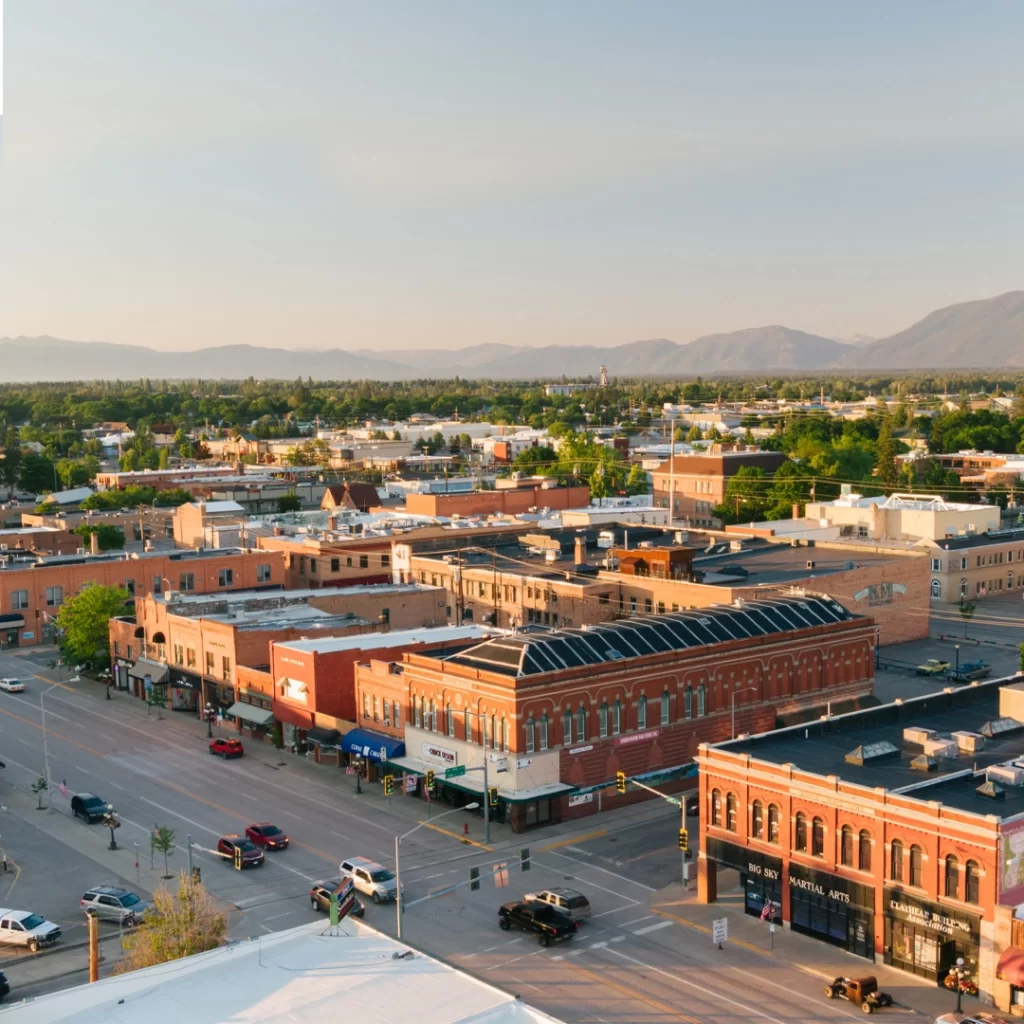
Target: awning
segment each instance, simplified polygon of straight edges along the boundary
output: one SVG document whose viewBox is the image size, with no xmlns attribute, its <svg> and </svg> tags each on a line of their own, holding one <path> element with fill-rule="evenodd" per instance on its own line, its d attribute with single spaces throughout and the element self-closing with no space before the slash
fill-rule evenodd
<svg viewBox="0 0 1024 1024">
<path fill-rule="evenodd" d="M 0 616 L 0 628 L 13 628 L 24 627 L 25 624 L 23 616 L 19 614 L 4 614 Z"/>
<path fill-rule="evenodd" d="M 317 744 L 321 746 L 333 747 L 337 747 L 342 737 L 340 731 L 336 729 L 332 729 L 316 726 L 314 726 L 306 731 L 306 741 Z"/>
<path fill-rule="evenodd" d="M 500 786 L 501 775 L 490 774 L 488 782 L 492 788 L 497 782 L 499 799 L 508 803 L 522 803 L 564 795 L 578 792 L 576 787 L 565 783 L 555 782 L 518 790 L 506 790 Z M 484 781 L 482 772 L 475 772 L 451 778 L 445 778 L 443 769 L 437 771 L 436 780 L 446 785 L 480 797 L 484 796 Z"/>
<path fill-rule="evenodd" d="M 148 674 L 153 684 L 161 684 L 167 681 L 169 670 L 167 665 L 148 659 L 140 658 L 129 670 L 129 678 L 142 679 Z"/>
<path fill-rule="evenodd" d="M 267 726 L 274 720 L 273 711 L 242 702 L 236 702 L 227 709 L 227 714 L 259 726 Z"/>
<path fill-rule="evenodd" d="M 358 728 L 346 733 L 342 739 L 342 750 L 349 753 L 354 753 L 377 762 L 388 761 L 404 756 L 405 750 L 404 741 L 393 737 Z"/>
<path fill-rule="evenodd" d="M 1024 988 L 1024 949 L 1010 945 L 1001 955 L 998 961 L 996 972 L 997 977 L 1018 988 Z"/>
</svg>

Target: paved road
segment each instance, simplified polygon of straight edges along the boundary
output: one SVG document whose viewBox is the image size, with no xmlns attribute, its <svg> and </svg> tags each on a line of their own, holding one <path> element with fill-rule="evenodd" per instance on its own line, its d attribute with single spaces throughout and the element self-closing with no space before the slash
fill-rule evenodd
<svg viewBox="0 0 1024 1024">
<path fill-rule="evenodd" d="M 437 893 L 446 893 L 409 908 L 402 921 L 405 939 L 481 978 L 520 993 L 524 999 L 570 1022 L 662 1022 L 810 1024 L 860 1017 L 849 1005 L 825 1002 L 818 979 L 733 944 L 719 952 L 705 935 L 683 926 L 650 905 L 655 892 L 680 876 L 676 810 L 645 805 L 527 838 L 498 831 L 494 850 L 479 845 L 481 824 L 473 818 L 471 831 L 478 845 L 466 846 L 457 838 L 462 814 L 450 815 L 439 829 L 423 827 L 401 845 L 407 903 Z M 270 751 L 227 763 L 208 757 L 205 740 L 192 723 L 144 716 L 123 694 L 108 703 L 91 691 L 56 687 L 45 698 L 51 778 L 66 779 L 69 789 L 93 791 L 115 805 L 123 824 L 117 838 L 123 847 L 139 841 L 144 852 L 154 823 L 175 828 L 179 844 L 171 868 L 185 866 L 185 834 L 208 850 L 220 835 L 259 819 L 274 820 L 294 836 L 293 846 L 283 854 L 269 855 L 264 867 L 239 873 L 206 852 L 194 853 L 209 890 L 231 905 L 231 934 L 235 939 L 291 927 L 314 917 L 305 894 L 312 880 L 334 874 L 341 856 L 364 855 L 393 866 L 393 837 L 420 821 L 421 806 L 397 798 L 392 807 L 376 791 L 355 797 L 349 776 L 293 761 L 280 769 Z M 8 763 L 3 780 L 23 791 L 43 770 L 40 698 L 48 672 L 22 655 L 2 655 L 0 673 L 18 675 L 30 685 L 26 695 L 0 694 L 0 757 Z M 498 929 L 496 907 L 528 890 L 557 884 L 572 885 L 589 894 L 595 915 L 570 943 L 544 950 L 531 937 Z M 42 816 L 47 834 L 90 858 L 94 874 L 107 857 L 111 871 L 131 881 L 132 857 L 105 852 L 106 832 L 68 819 L 66 800 L 54 791 L 52 813 Z M 394 906 L 367 906 L 367 922 L 392 935 L 395 931 Z M 507 863 L 509 886 L 495 887 L 493 866 Z M 481 888 L 474 892 L 465 883 L 471 866 L 481 868 Z M 519 869 L 519 848 L 531 848 L 531 871 Z M 73 906 L 52 910 L 73 917 Z"/>
</svg>

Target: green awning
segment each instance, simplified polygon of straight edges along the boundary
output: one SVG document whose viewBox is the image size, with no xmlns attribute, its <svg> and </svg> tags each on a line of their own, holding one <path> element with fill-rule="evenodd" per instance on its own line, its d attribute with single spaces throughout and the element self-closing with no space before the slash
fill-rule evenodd
<svg viewBox="0 0 1024 1024">
<path fill-rule="evenodd" d="M 241 719 L 254 725 L 264 727 L 269 725 L 274 719 L 274 712 L 249 704 L 235 701 L 227 710 L 225 714 Z"/>
</svg>

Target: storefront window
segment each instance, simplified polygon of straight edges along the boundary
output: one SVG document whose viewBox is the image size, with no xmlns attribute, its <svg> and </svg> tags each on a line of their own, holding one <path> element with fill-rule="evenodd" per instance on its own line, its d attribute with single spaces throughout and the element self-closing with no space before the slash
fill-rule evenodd
<svg viewBox="0 0 1024 1024">
<path fill-rule="evenodd" d="M 841 856 L 841 865 L 848 867 L 854 867 L 854 836 L 853 829 L 848 825 L 844 825 L 841 830 L 841 840 L 840 844 Z"/>
<path fill-rule="evenodd" d="M 726 800 L 726 828 L 730 831 L 737 832 L 737 798 L 735 794 L 729 793 Z"/>
<path fill-rule="evenodd" d="M 911 846 L 910 851 L 909 864 L 909 884 L 913 887 L 922 887 L 923 883 L 923 860 L 921 848 L 916 844 Z"/>
<path fill-rule="evenodd" d="M 795 836 L 794 849 L 800 852 L 807 852 L 807 820 L 803 812 L 798 812 L 795 821 Z"/>
<path fill-rule="evenodd" d="M 980 901 L 979 889 L 980 887 L 979 868 L 975 861 L 971 860 L 966 862 L 965 871 L 965 902 L 977 905 Z"/>
<path fill-rule="evenodd" d="M 867 872 L 871 870 L 872 841 L 869 832 L 862 830 L 859 834 L 859 870 Z"/>
<path fill-rule="evenodd" d="M 721 822 L 721 795 L 719 790 L 715 789 L 711 795 L 711 825 L 720 826 Z"/>
<path fill-rule="evenodd" d="M 751 831 L 754 838 L 762 839 L 764 828 L 763 803 L 759 800 L 755 800 L 752 806 L 751 825 Z"/>
<path fill-rule="evenodd" d="M 955 899 L 960 899 L 960 876 L 958 859 L 954 856 L 947 856 L 945 866 L 945 894 L 948 898 Z"/>
<path fill-rule="evenodd" d="M 768 810 L 768 841 L 776 845 L 780 840 L 780 811 L 778 805 L 770 804 Z"/>
<path fill-rule="evenodd" d="M 903 881 L 904 873 L 903 867 L 904 857 L 904 849 L 901 841 L 895 840 L 891 845 L 890 878 L 894 881 Z"/>
</svg>

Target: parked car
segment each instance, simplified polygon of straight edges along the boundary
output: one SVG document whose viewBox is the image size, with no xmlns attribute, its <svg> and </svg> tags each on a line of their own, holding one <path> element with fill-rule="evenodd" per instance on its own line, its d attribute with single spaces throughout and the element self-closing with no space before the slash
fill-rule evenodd
<svg viewBox="0 0 1024 1024">
<path fill-rule="evenodd" d="M 247 838 L 234 834 L 220 838 L 217 845 L 218 852 L 225 855 L 225 861 L 232 866 L 234 865 L 235 849 L 240 847 L 243 867 L 253 867 L 262 865 L 265 858 L 264 853 Z"/>
<path fill-rule="evenodd" d="M 121 887 L 97 886 L 86 892 L 79 903 L 88 915 L 104 920 L 110 920 L 125 925 L 133 925 L 139 922 L 146 911 L 153 906 L 130 890 Z"/>
<path fill-rule="evenodd" d="M 23 682 L 15 678 L 0 678 L 0 691 L 11 693 L 15 693 L 24 692 L 26 688 Z"/>
<path fill-rule="evenodd" d="M 524 902 L 537 902 L 547 904 L 574 922 L 578 923 L 585 920 L 591 916 L 591 907 L 587 898 L 576 890 L 564 887 L 556 887 L 523 896 Z"/>
<path fill-rule="evenodd" d="M 938 676 L 946 673 L 950 668 L 950 663 L 939 659 L 931 658 L 917 666 L 917 675 L 926 676 Z"/>
<path fill-rule="evenodd" d="M 246 837 L 256 845 L 268 850 L 283 850 L 289 845 L 290 839 L 281 829 L 270 823 L 262 822 L 249 825 L 245 831 Z"/>
<path fill-rule="evenodd" d="M 381 865 L 365 858 L 354 857 L 341 862 L 340 869 L 342 876 L 352 878 L 357 891 L 371 897 L 375 903 L 386 902 L 397 898 L 397 883 L 393 874 Z"/>
<path fill-rule="evenodd" d="M 321 880 L 314 884 L 310 891 L 310 897 L 312 909 L 320 912 L 329 913 L 331 895 L 341 889 L 345 882 L 340 879 Z M 357 897 L 350 914 L 357 917 L 362 918 L 365 913 L 365 906 Z"/>
<path fill-rule="evenodd" d="M 824 993 L 827 998 L 843 998 L 859 1006 L 865 1014 L 870 1014 L 877 1008 L 883 1008 L 892 1006 L 892 998 L 889 994 L 879 991 L 875 976 L 864 976 L 859 978 L 838 977 L 829 985 L 825 986 Z"/>
<path fill-rule="evenodd" d="M 82 818 L 89 824 L 103 819 L 107 812 L 107 805 L 101 798 L 93 794 L 81 793 L 73 796 L 71 800 L 71 806 L 73 817 Z"/>
<path fill-rule="evenodd" d="M 25 947 L 35 953 L 39 948 L 55 943 L 62 933 L 59 926 L 39 915 L 27 911 L 7 909 L 0 909 L 0 944 Z"/>
<path fill-rule="evenodd" d="M 550 946 L 553 942 L 571 939 L 577 928 L 577 924 L 549 905 L 544 903 L 519 901 L 505 904 L 499 910 L 499 925 L 502 930 L 509 930 L 514 926 L 537 935 L 542 946 Z"/>
<path fill-rule="evenodd" d="M 961 662 L 958 669 L 948 674 L 951 680 L 957 682 L 968 682 L 979 679 L 986 678 L 991 675 L 992 669 L 984 660 L 979 659 L 972 661 Z"/>
<path fill-rule="evenodd" d="M 237 739 L 216 738 L 209 741 L 208 747 L 210 755 L 217 755 L 221 756 L 225 759 L 239 757 L 243 756 L 244 750 L 242 742 Z"/>
</svg>

